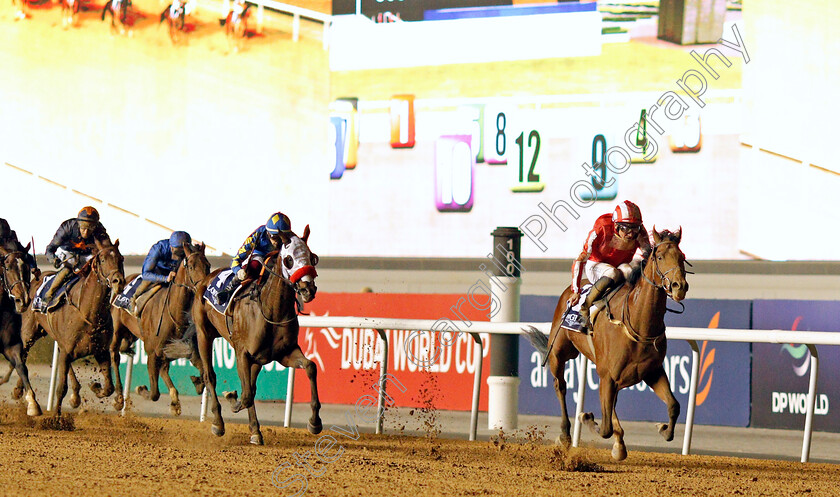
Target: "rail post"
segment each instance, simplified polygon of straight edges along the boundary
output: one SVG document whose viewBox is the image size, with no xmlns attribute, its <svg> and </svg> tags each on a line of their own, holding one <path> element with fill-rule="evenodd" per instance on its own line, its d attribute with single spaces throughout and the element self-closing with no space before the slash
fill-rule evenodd
<svg viewBox="0 0 840 497">
<path fill-rule="evenodd" d="M 383 426 L 386 390 L 386 378 L 388 367 L 389 352 L 388 347 L 388 339 L 387 334 L 384 329 L 376 329 L 382 341 L 382 348 L 383 354 L 380 368 L 379 389 L 377 408 L 376 434 L 383 434 Z"/>
<path fill-rule="evenodd" d="M 139 350 L 136 350 L 134 355 L 127 356 L 125 381 L 123 388 L 123 406 L 120 412 L 121 417 L 125 415 L 129 402 L 130 388 L 133 370 L 133 368 L 135 357 L 138 361 L 140 357 L 139 347 L 142 342 L 139 339 L 134 346 Z"/>
<path fill-rule="evenodd" d="M 288 373 L 287 390 L 284 421 L 284 427 L 288 428 L 291 426 L 291 422 L 293 406 L 294 391 L 295 373 L 295 367 L 287 367 Z"/>
<path fill-rule="evenodd" d="M 699 367 L 700 357 L 698 345 L 696 340 L 687 340 L 692 350 L 692 367 L 688 397 L 688 404 L 686 416 L 684 439 L 682 451 L 682 455 L 690 455 L 691 441 L 693 431 L 694 417 L 696 405 L 696 395 L 699 378 Z"/>
<path fill-rule="evenodd" d="M 54 410 L 54 404 L 56 393 L 57 373 L 58 375 L 57 367 L 59 350 L 57 342 L 54 342 L 52 364 L 50 377 L 50 381 L 47 404 L 47 411 Z"/>
<path fill-rule="evenodd" d="M 818 378 L 819 361 L 817 349 L 815 345 L 808 344 L 807 346 L 811 354 L 810 363 L 810 370 L 809 387 L 806 410 L 806 418 L 805 422 L 803 444 L 801 458 L 801 462 L 805 463 L 809 460 L 812 431 L 816 397 L 816 390 Z"/>
<path fill-rule="evenodd" d="M 518 389 L 519 385 L 518 368 L 519 336 L 515 335 L 497 335 L 491 335 L 490 372 L 488 378 L 488 429 L 514 430 L 518 427 Z M 499 306 L 494 313 L 491 304 L 491 322 L 518 322 L 520 317 L 520 276 L 522 267 L 520 261 L 520 251 L 522 232 L 516 227 L 499 227 L 491 233 L 493 237 L 493 251 L 488 256 L 492 275 L 490 279 L 491 299 L 498 298 Z M 482 263 L 481 269 L 486 272 L 487 266 Z"/>
</svg>

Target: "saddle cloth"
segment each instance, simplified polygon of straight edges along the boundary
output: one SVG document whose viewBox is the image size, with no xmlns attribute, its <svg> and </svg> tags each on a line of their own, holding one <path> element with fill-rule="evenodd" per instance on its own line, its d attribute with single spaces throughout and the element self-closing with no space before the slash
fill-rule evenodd
<svg viewBox="0 0 840 497">
<path fill-rule="evenodd" d="M 234 277 L 235 279 L 235 272 L 231 269 L 225 269 L 218 274 L 210 283 L 204 293 L 204 299 L 209 302 L 214 309 L 219 313 L 224 314 L 230 302 L 232 295 L 237 292 L 233 290 L 225 292 L 223 291 Z"/>
<path fill-rule="evenodd" d="M 32 309 L 37 312 L 45 313 L 50 310 L 56 307 L 61 303 L 61 299 L 72 287 L 80 279 L 78 275 L 74 275 L 67 279 L 60 289 L 58 289 L 50 302 L 46 302 L 45 296 L 53 281 L 55 274 L 45 277 L 38 289 L 32 303 Z"/>
<path fill-rule="evenodd" d="M 591 284 L 585 284 L 581 290 L 581 296 L 579 302 L 566 313 L 561 324 L 562 328 L 572 331 L 580 332 L 583 326 L 583 322 L 580 316 L 580 310 L 586 297 L 592 286 Z"/>
<path fill-rule="evenodd" d="M 142 280 L 142 276 L 138 276 L 127 284 L 123 291 L 117 296 L 113 303 L 113 306 L 124 309 L 130 312 L 133 310 L 129 308 L 130 302 L 136 291 L 139 284 Z"/>
</svg>

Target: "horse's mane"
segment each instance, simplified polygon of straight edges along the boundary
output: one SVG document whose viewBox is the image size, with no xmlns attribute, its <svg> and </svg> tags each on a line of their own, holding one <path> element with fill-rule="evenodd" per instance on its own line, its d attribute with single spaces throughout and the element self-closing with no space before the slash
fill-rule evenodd
<svg viewBox="0 0 840 497">
<path fill-rule="evenodd" d="M 635 267 L 628 279 L 628 283 L 633 287 L 641 277 L 651 254 L 653 248 L 647 250 L 642 253 L 642 257 L 641 264 Z M 671 231 L 666 229 L 661 232 L 658 232 L 660 239 L 660 243 L 665 242 L 674 242 L 679 243 L 680 239 L 680 234 Z"/>
</svg>

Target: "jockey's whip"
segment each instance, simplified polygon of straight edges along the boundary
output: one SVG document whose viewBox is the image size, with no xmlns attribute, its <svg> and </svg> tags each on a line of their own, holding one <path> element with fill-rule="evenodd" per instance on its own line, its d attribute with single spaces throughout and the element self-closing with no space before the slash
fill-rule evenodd
<svg viewBox="0 0 840 497">
<path fill-rule="evenodd" d="M 544 359 L 540 367 L 545 367 L 547 360 L 549 352 L 553 344 L 560 332 L 560 330 L 558 327 L 558 332 L 554 336 L 548 346 L 546 350 L 546 354 Z M 567 301 L 566 309 L 563 314 L 561 318 L 561 323 L 564 321 L 566 316 L 570 311 L 572 307 Z"/>
</svg>

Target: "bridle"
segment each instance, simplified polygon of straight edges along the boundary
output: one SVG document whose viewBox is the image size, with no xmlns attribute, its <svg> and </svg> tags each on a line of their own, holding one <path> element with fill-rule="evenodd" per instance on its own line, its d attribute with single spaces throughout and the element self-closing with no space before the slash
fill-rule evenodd
<svg viewBox="0 0 840 497">
<path fill-rule="evenodd" d="M 24 286 L 24 293 L 29 292 L 28 291 L 21 271 L 20 279 L 10 285 L 8 280 L 7 273 L 10 269 L 7 267 L 7 263 L 10 257 L 15 256 L 19 258 L 18 261 L 22 263 L 23 257 L 23 252 L 10 252 L 3 257 L 2 268 L 2 273 L 3 285 L 8 296 L 14 300 L 14 296 L 11 290 L 19 284 Z"/>
<path fill-rule="evenodd" d="M 97 276 L 97 281 L 104 286 L 110 288 L 110 280 L 115 274 L 120 274 L 120 269 L 118 268 L 112 270 L 106 276 L 103 272 L 102 268 L 102 255 L 107 251 L 116 251 L 117 247 L 112 246 L 110 247 L 106 247 L 99 250 L 91 261 L 96 261 L 96 265 L 92 262 L 91 265 Z"/>
<path fill-rule="evenodd" d="M 189 262 L 191 258 L 203 255 L 199 252 L 194 252 L 184 258 L 181 264 L 186 270 L 187 276 L 188 281 L 189 279 L 189 285 L 180 283 L 177 283 L 173 280 L 171 283 L 172 285 L 182 287 L 193 293 L 196 293 L 197 285 L 201 282 L 201 278 L 197 281 L 193 279 L 190 271 L 189 270 Z"/>
<path fill-rule="evenodd" d="M 655 276 L 660 279 L 660 284 L 657 284 L 649 278 L 647 276 L 643 271 L 642 273 L 643 277 L 648 283 L 657 288 L 661 288 L 665 292 L 667 297 L 673 299 L 670 289 L 672 282 L 668 275 L 672 272 L 681 268 L 677 265 L 663 273 L 659 268 L 656 256 L 656 252 L 659 247 L 663 245 L 670 244 L 677 245 L 678 242 L 670 240 L 658 242 L 653 248 L 650 257 L 652 260 L 655 273 Z"/>
</svg>

